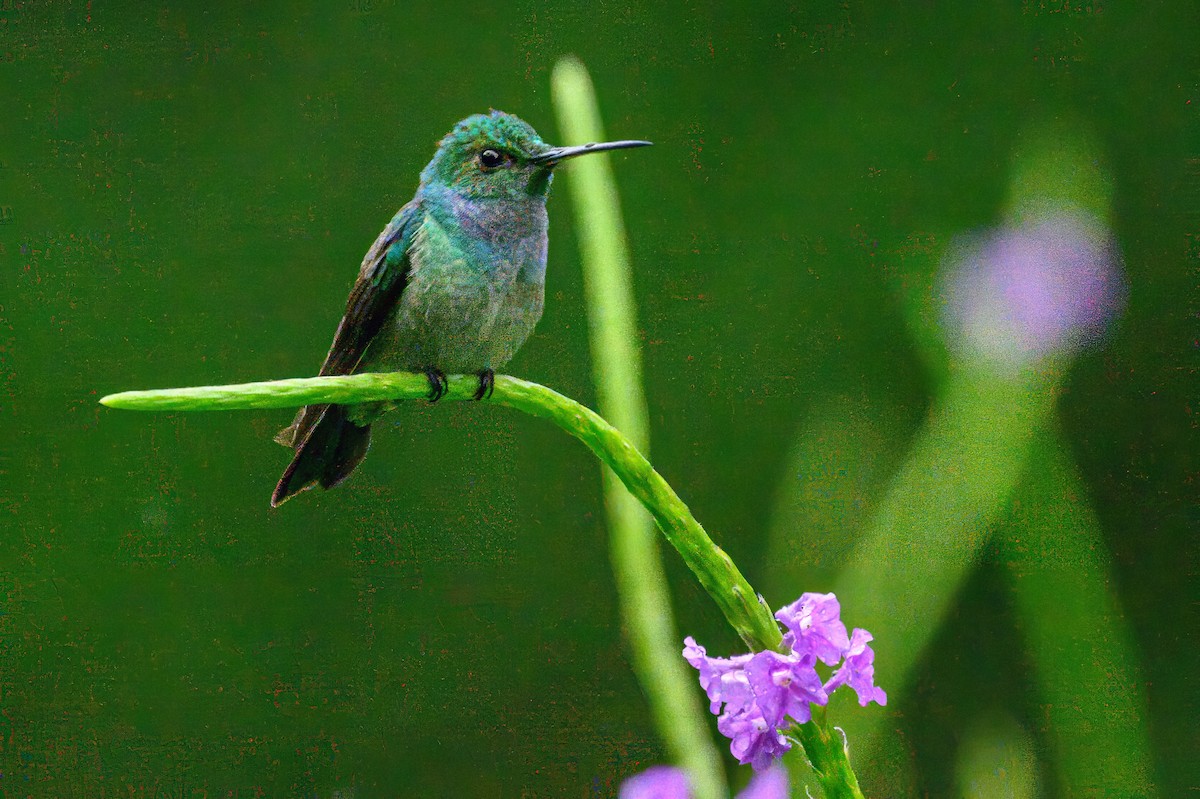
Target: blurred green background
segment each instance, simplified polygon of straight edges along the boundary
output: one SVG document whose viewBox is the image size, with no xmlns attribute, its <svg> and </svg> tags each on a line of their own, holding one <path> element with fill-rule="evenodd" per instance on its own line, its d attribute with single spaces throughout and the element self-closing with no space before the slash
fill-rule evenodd
<svg viewBox="0 0 1200 799">
<path fill-rule="evenodd" d="M 1103 346 L 1080 355 L 1058 392 L 1057 425 L 1113 563 L 1108 585 L 1132 634 L 1158 793 L 1178 797 L 1200 785 L 1196 721 L 1196 278 L 1200 244 L 1199 11 L 1187 2 L 1146 12 L 1127 4 L 1022 2 L 940 7 L 874 3 L 705 4 L 663 11 L 613 4 L 449 5 L 347 0 L 304 12 L 280 2 L 242 8 L 0 1 L 0 603 L 0 796 L 613 796 L 621 779 L 664 757 L 627 659 L 608 564 L 598 468 L 588 452 L 549 425 L 486 405 L 409 406 L 387 418 L 364 465 L 347 485 L 269 510 L 268 497 L 289 456 L 270 439 L 291 413 L 145 415 L 99 408 L 95 399 L 110 391 L 312 375 L 319 368 L 365 248 L 412 191 L 437 139 L 459 118 L 494 106 L 520 115 L 556 143 L 548 75 L 560 55 L 576 52 L 591 70 L 611 138 L 651 138 L 657 147 L 613 159 L 633 252 L 655 464 L 773 606 L 832 585 L 864 522 L 921 429 L 940 381 L 906 322 L 905 293 L 928 279 L 930 258 L 952 233 L 994 224 L 1004 208 L 1014 144 L 1030 119 L 1073 119 L 1088 129 L 1112 178 L 1112 227 L 1125 259 L 1130 298 Z M 876 674 L 891 696 L 882 727 L 910 758 L 904 783 L 873 782 L 871 761 L 855 764 L 874 795 L 958 796 L 954 762 L 968 731 L 998 716 L 1028 733 L 1043 795 L 1130 796 L 1123 785 L 1063 787 L 1020 618 L 995 545 L 988 547 L 911 676 Z M 552 199 L 546 316 L 508 371 L 593 403 L 578 258 L 563 186 Z M 740 645 L 672 552 L 665 552 L 680 627 L 722 654 Z M 778 529 L 795 521 L 803 543 L 780 552 Z M 998 522 L 1018 528 L 1025 509 Z"/>
</svg>

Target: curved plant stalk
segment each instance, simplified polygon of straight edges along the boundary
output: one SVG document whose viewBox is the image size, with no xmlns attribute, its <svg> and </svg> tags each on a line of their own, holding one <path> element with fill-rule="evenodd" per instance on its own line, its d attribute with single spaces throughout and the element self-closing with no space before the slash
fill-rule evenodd
<svg viewBox="0 0 1200 799">
<path fill-rule="evenodd" d="M 727 554 L 715 544 L 671 487 L 622 433 L 589 408 L 544 386 L 505 375 L 498 375 L 490 401 L 552 422 L 584 444 L 618 477 L 628 490 L 647 509 L 667 539 L 751 650 L 782 649 L 782 635 L 770 609 L 762 602 Z M 337 404 L 425 398 L 429 391 L 428 378 L 416 373 L 390 373 L 292 379 L 231 385 L 127 392 L 105 396 L 100 403 L 113 408 L 152 411 L 189 411 L 285 408 L 327 403 Z M 798 736 L 825 792 L 830 799 L 862 799 L 841 736 L 827 726 L 822 713 L 815 713 L 812 721 L 802 726 Z M 471 400 L 478 386 L 477 376 L 449 376 L 444 400 Z"/>
<path fill-rule="evenodd" d="M 692 685 L 693 674 L 680 655 L 681 639 L 676 629 L 653 520 L 607 466 L 601 469 L 609 530 L 610 558 L 635 673 L 642 684 L 654 722 L 673 760 L 688 771 L 695 799 L 716 799 L 725 793 L 725 780 L 721 760 L 709 734 L 706 711 Z M 568 176 L 584 282 L 593 376 L 599 410 L 645 454 L 649 447 L 648 411 L 642 384 L 641 354 L 637 339 L 636 310 L 627 245 L 619 207 L 617 190 L 607 155 L 602 154 L 570 164 Z M 593 87 L 585 66 L 573 57 L 558 61 L 552 74 L 552 94 L 564 142 L 605 141 Z"/>
<path fill-rule="evenodd" d="M 754 650 L 778 648 L 782 636 L 769 608 L 759 602 L 756 594 L 726 553 L 714 543 L 674 491 L 627 438 L 594 411 L 542 385 L 503 375 L 496 375 L 491 402 L 549 420 L 585 444 L 610 469 L 653 516 L 660 529 L 745 642 Z M 282 408 L 316 404 L 349 404 L 372 401 L 426 398 L 430 389 L 426 376 L 414 373 L 390 373 L 293 379 L 235 385 L 127 392 L 104 397 L 99 402 L 110 407 L 133 410 L 182 411 Z M 451 376 L 443 400 L 471 400 L 479 384 L 476 376 Z"/>
</svg>

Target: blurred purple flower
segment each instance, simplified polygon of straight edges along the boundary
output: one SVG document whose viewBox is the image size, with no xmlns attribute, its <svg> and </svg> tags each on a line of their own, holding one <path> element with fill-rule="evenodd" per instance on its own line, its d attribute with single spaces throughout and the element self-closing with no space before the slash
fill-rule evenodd
<svg viewBox="0 0 1200 799">
<path fill-rule="evenodd" d="M 651 767 L 647 770 L 625 780 L 619 791 L 619 799 L 690 799 L 691 794 L 688 778 L 684 771 L 676 767 L 659 765 Z"/>
<path fill-rule="evenodd" d="M 947 300 L 946 319 L 947 335 L 977 356 L 1019 365 L 1056 353 L 1068 354 L 1098 337 L 1123 302 L 1124 286 L 1118 253 L 1103 223 L 1080 211 L 1064 211 L 1015 227 L 1005 227 L 960 239 L 951 248 L 944 262 Z"/>
<path fill-rule="evenodd" d="M 681 769 L 671 766 L 654 766 L 622 783 L 618 799 L 692 799 L 686 773 Z M 754 775 L 747 787 L 735 799 L 787 799 L 789 790 L 788 772 L 780 767 L 765 770 Z"/>
<path fill-rule="evenodd" d="M 845 683 L 855 690 L 863 707 L 872 700 L 885 705 L 887 695 L 874 685 L 873 650 L 867 645 L 872 637 L 864 630 L 856 629 L 851 640 L 840 617 L 840 606 L 834 594 L 806 593 L 797 601 L 779 611 L 775 617 L 789 629 L 782 639 L 789 652 L 765 651 L 726 658 L 712 657 L 690 636 L 685 639 L 684 657 L 699 673 L 700 682 L 710 700 L 710 711 L 718 715 L 718 730 L 731 740 L 730 750 L 742 764 L 751 764 L 757 772 L 766 768 L 792 746 L 781 730 L 793 723 L 807 723 L 811 718 L 811 704 L 826 705 L 829 693 Z M 836 667 L 833 676 L 823 685 L 815 667 L 817 660 Z"/>
<path fill-rule="evenodd" d="M 789 782 L 788 773 L 785 768 L 779 766 L 756 773 L 747 786 L 735 799 L 786 799 L 789 795 Z"/>
</svg>

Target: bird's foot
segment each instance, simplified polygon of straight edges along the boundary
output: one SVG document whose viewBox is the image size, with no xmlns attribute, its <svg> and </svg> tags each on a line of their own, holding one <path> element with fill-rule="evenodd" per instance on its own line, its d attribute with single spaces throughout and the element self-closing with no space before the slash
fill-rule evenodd
<svg viewBox="0 0 1200 799">
<path fill-rule="evenodd" d="M 447 379 L 445 373 L 435 367 L 430 367 L 423 370 L 430 384 L 430 391 L 428 395 L 428 401 L 433 404 L 439 401 L 446 393 L 448 389 Z"/>
<path fill-rule="evenodd" d="M 495 383 L 495 373 L 491 368 L 482 370 L 477 373 L 479 378 L 479 385 L 474 395 L 474 400 L 478 401 L 486 398 L 490 398 L 493 392 Z"/>
</svg>

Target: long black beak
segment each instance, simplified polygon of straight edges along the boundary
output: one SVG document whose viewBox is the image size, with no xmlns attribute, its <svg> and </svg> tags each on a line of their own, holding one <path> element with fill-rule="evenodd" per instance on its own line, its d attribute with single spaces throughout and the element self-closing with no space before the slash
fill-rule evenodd
<svg viewBox="0 0 1200 799">
<path fill-rule="evenodd" d="M 597 143 L 590 143 L 582 145 L 565 147 L 555 147 L 531 158 L 530 161 L 537 164 L 544 164 L 552 166 L 564 160 L 586 154 L 605 151 L 646 146 L 650 146 L 653 142 L 637 140 L 620 141 Z"/>
</svg>

